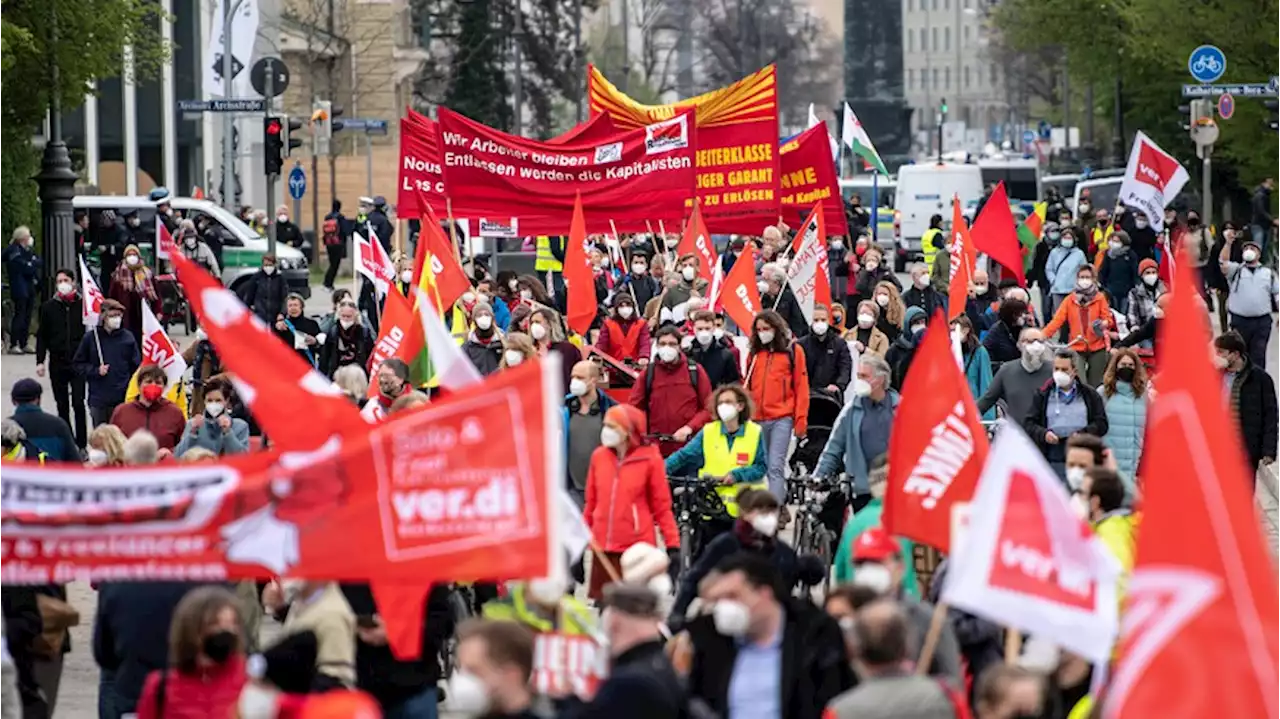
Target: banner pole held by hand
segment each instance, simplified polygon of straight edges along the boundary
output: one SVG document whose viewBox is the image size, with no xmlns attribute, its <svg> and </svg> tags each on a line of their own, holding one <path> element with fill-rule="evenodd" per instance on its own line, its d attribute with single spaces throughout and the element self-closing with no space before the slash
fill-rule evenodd
<svg viewBox="0 0 1280 719">
<path fill-rule="evenodd" d="M 930 666 L 934 657 L 947 616 L 948 607 L 945 602 L 939 602 L 935 607 L 916 667 L 916 674 L 924 676 L 928 675 Z"/>
<path fill-rule="evenodd" d="M 1012 627 L 1005 627 L 1005 645 L 1004 649 L 1005 657 L 1005 663 L 1009 665 L 1016 664 L 1021 654 L 1023 640 L 1021 632 Z"/>
</svg>

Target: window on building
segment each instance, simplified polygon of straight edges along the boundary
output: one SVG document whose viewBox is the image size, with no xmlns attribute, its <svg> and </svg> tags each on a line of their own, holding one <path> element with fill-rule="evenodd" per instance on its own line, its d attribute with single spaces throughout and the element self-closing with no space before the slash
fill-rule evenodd
<svg viewBox="0 0 1280 719">
<path fill-rule="evenodd" d="M 929 50 L 927 31 L 924 27 L 919 30 L 919 40 L 920 50 L 927 53 Z"/>
<path fill-rule="evenodd" d="M 963 86 L 966 90 L 970 88 L 971 84 L 971 78 L 970 67 L 966 65 L 963 69 Z"/>
<path fill-rule="evenodd" d="M 944 48 L 947 52 L 951 50 L 951 28 L 947 26 L 944 30 Z"/>
<path fill-rule="evenodd" d="M 940 89 L 939 82 L 939 75 L 937 67 L 932 68 L 932 86 L 934 90 Z"/>
<path fill-rule="evenodd" d="M 938 39 L 938 28 L 933 26 L 930 30 L 930 44 L 933 50 L 935 51 L 939 50 L 940 47 Z"/>
<path fill-rule="evenodd" d="M 907 84 L 907 89 L 911 91 L 915 90 L 915 73 L 914 69 L 908 69 L 906 74 Z"/>
<path fill-rule="evenodd" d="M 989 75 L 990 85 L 993 87 L 998 86 L 998 66 L 994 63 L 990 65 Z"/>
<path fill-rule="evenodd" d="M 948 67 L 944 68 L 944 90 L 950 90 L 951 78 L 951 69 L 949 65 Z"/>
<path fill-rule="evenodd" d="M 970 26 L 966 25 L 963 29 L 963 46 L 968 47 L 970 43 L 970 36 L 971 30 Z"/>
<path fill-rule="evenodd" d="M 943 9 L 946 10 L 950 10 L 949 6 L 950 0 L 943 0 Z"/>
<path fill-rule="evenodd" d="M 909 31 L 907 33 L 907 48 L 908 52 L 914 52 L 915 38 L 915 34 Z"/>
</svg>

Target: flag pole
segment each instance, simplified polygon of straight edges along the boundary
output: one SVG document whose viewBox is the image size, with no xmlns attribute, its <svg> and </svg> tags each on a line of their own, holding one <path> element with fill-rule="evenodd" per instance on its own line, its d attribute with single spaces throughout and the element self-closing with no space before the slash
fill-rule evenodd
<svg viewBox="0 0 1280 719">
<path fill-rule="evenodd" d="M 916 675 L 927 676 L 947 618 L 948 608 L 946 602 L 940 602 L 935 606 L 916 666 Z"/>
<path fill-rule="evenodd" d="M 636 310 L 638 315 L 643 315 L 643 308 L 638 306 L 639 304 L 631 282 L 627 282 L 627 287 L 630 292 L 634 304 L 637 305 Z M 621 247 L 620 236 L 616 227 L 616 224 L 612 218 L 610 218 L 609 223 L 615 239 L 619 248 L 619 252 L 621 252 Z"/>
<path fill-rule="evenodd" d="M 837 147 L 836 166 L 838 179 L 844 179 L 843 170 L 844 132 L 843 133 L 844 122 L 847 122 L 848 107 L 846 102 L 840 116 L 840 131 L 841 137 Z"/>
<path fill-rule="evenodd" d="M 1004 655 L 1005 663 L 1011 665 L 1015 664 L 1021 654 L 1022 644 L 1022 633 L 1012 627 L 1006 627 L 1005 632 Z"/>
<path fill-rule="evenodd" d="M 98 329 L 98 325 L 93 326 L 93 334 L 99 357 L 99 365 L 105 364 L 104 357 L 102 351 Z"/>
</svg>

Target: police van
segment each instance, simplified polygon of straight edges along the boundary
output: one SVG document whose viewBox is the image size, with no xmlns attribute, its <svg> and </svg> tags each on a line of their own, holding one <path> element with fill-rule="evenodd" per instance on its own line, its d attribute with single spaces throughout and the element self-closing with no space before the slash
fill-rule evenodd
<svg viewBox="0 0 1280 719">
<path fill-rule="evenodd" d="M 221 274 L 223 285 L 238 292 L 243 284 L 260 268 L 263 256 L 267 253 L 268 242 L 245 224 L 235 215 L 219 205 L 207 200 L 171 196 L 168 201 L 172 208 L 185 219 L 197 220 L 202 216 L 208 216 L 220 233 L 223 243 Z M 116 213 L 117 223 L 123 223 L 126 215 L 135 214 L 139 220 L 137 228 L 125 227 L 134 237 L 148 264 L 154 263 L 156 203 L 145 196 L 82 195 L 73 198 L 73 209 L 88 212 L 89 226 L 87 232 L 89 244 L 97 246 L 102 213 L 108 209 Z M 310 292 L 308 261 L 301 251 L 282 243 L 276 243 L 277 268 L 286 279 L 290 290 L 308 298 Z M 96 267 L 96 248 L 87 260 Z"/>
</svg>

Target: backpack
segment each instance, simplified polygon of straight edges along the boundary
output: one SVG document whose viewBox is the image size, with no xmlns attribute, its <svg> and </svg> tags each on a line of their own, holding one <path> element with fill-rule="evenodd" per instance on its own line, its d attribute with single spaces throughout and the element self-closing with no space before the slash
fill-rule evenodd
<svg viewBox="0 0 1280 719">
<path fill-rule="evenodd" d="M 327 218 L 323 221 L 322 230 L 322 238 L 325 245 L 328 246 L 337 245 L 341 243 L 339 223 L 336 218 Z"/>
<path fill-rule="evenodd" d="M 645 405 L 642 409 L 647 415 L 649 410 L 649 403 L 651 399 L 654 373 L 654 363 L 651 362 L 645 371 Z M 691 383 L 696 395 L 698 387 L 698 373 L 699 365 L 695 360 L 686 356 L 687 366 Z"/>
</svg>

